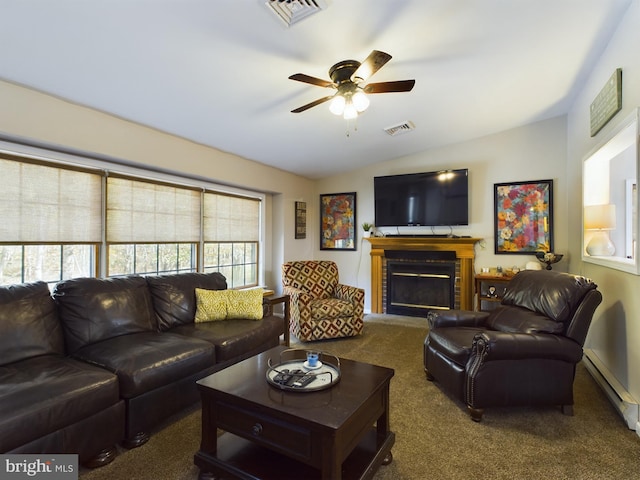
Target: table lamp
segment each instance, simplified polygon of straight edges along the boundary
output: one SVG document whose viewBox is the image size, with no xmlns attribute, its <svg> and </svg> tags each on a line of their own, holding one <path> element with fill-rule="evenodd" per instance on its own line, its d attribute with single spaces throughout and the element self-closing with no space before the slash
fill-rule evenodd
<svg viewBox="0 0 640 480">
<path fill-rule="evenodd" d="M 586 248 L 587 253 L 591 256 L 612 256 L 615 252 L 615 247 L 609 238 L 608 231 L 616 228 L 616 217 L 615 204 L 604 204 L 602 205 L 595 205 L 585 206 L 584 211 L 584 226 L 585 230 L 591 230 L 595 231 Z"/>
</svg>

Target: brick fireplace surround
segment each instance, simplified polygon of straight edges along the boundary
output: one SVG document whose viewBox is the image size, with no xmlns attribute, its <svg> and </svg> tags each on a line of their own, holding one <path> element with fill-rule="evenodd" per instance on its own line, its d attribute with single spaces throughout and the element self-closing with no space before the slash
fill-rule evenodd
<svg viewBox="0 0 640 480">
<path fill-rule="evenodd" d="M 385 252 L 390 251 L 455 252 L 456 260 L 460 262 L 459 271 L 459 276 L 456 280 L 456 289 L 460 291 L 459 309 L 473 310 L 475 244 L 481 240 L 480 238 L 462 238 L 409 236 L 405 237 L 399 236 L 390 236 L 386 237 L 372 237 L 367 239 L 371 244 L 371 313 L 384 313 L 383 296 L 383 288 L 386 280 L 383 271 L 385 260 Z"/>
</svg>

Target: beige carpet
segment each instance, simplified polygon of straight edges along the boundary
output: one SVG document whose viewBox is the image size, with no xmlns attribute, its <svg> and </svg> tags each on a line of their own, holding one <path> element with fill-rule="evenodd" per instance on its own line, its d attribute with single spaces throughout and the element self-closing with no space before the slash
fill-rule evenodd
<svg viewBox="0 0 640 480">
<path fill-rule="evenodd" d="M 393 449 L 394 459 L 390 465 L 381 467 L 375 476 L 375 480 L 430 479 L 528 479 L 632 480 L 640 477 L 640 438 L 626 426 L 582 365 L 578 369 L 575 384 L 575 417 L 563 416 L 557 408 L 504 408 L 487 410 L 481 423 L 472 422 L 466 413 L 464 406 L 448 397 L 438 386 L 425 380 L 422 363 L 422 346 L 427 329 L 425 320 L 394 316 L 368 315 L 363 336 L 353 338 L 313 343 L 323 350 L 344 357 L 394 368 L 396 373 L 391 383 L 391 428 L 396 434 L 396 443 Z M 113 463 L 97 470 L 81 470 L 81 480 L 197 480 L 198 470 L 193 464 L 193 454 L 198 450 L 200 433 L 200 412 L 195 408 L 169 420 L 166 426 L 155 433 L 147 444 L 137 449 L 121 452 Z"/>
</svg>

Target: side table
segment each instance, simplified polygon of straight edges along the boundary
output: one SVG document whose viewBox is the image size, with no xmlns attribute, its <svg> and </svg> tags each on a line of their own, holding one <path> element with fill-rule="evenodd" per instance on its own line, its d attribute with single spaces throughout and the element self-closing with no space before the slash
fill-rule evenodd
<svg viewBox="0 0 640 480">
<path fill-rule="evenodd" d="M 272 308 L 278 304 L 283 304 L 284 308 L 284 314 L 283 318 L 284 326 L 284 345 L 290 346 L 290 295 L 270 295 L 265 297 L 265 301 L 267 301 Z"/>
<path fill-rule="evenodd" d="M 480 311 L 490 311 L 496 308 L 500 303 L 511 279 L 513 275 L 504 275 L 478 274 L 475 277 L 475 293 L 477 301 L 475 310 Z"/>
</svg>

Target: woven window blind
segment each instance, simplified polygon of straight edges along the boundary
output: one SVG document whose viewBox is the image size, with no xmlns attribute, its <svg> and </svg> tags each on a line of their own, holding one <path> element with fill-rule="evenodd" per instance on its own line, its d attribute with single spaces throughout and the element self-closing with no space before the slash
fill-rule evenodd
<svg viewBox="0 0 640 480">
<path fill-rule="evenodd" d="M 204 198 L 204 210 L 203 214 L 204 228 L 204 241 L 243 242 L 259 241 L 260 233 L 260 200 L 243 197 L 239 197 L 205 191 Z"/>
<path fill-rule="evenodd" d="M 99 243 L 101 239 L 101 229 L 102 213 L 101 174 L 48 166 L 40 164 L 0 158 L 0 173 L 2 177 L 2 188 L 0 188 L 0 241 L 11 243 Z"/>
<path fill-rule="evenodd" d="M 114 243 L 189 243 L 198 242 L 200 238 L 200 214 L 201 191 L 193 189 L 110 176 L 107 180 L 107 209 L 106 226 L 107 242 Z"/>
</svg>

